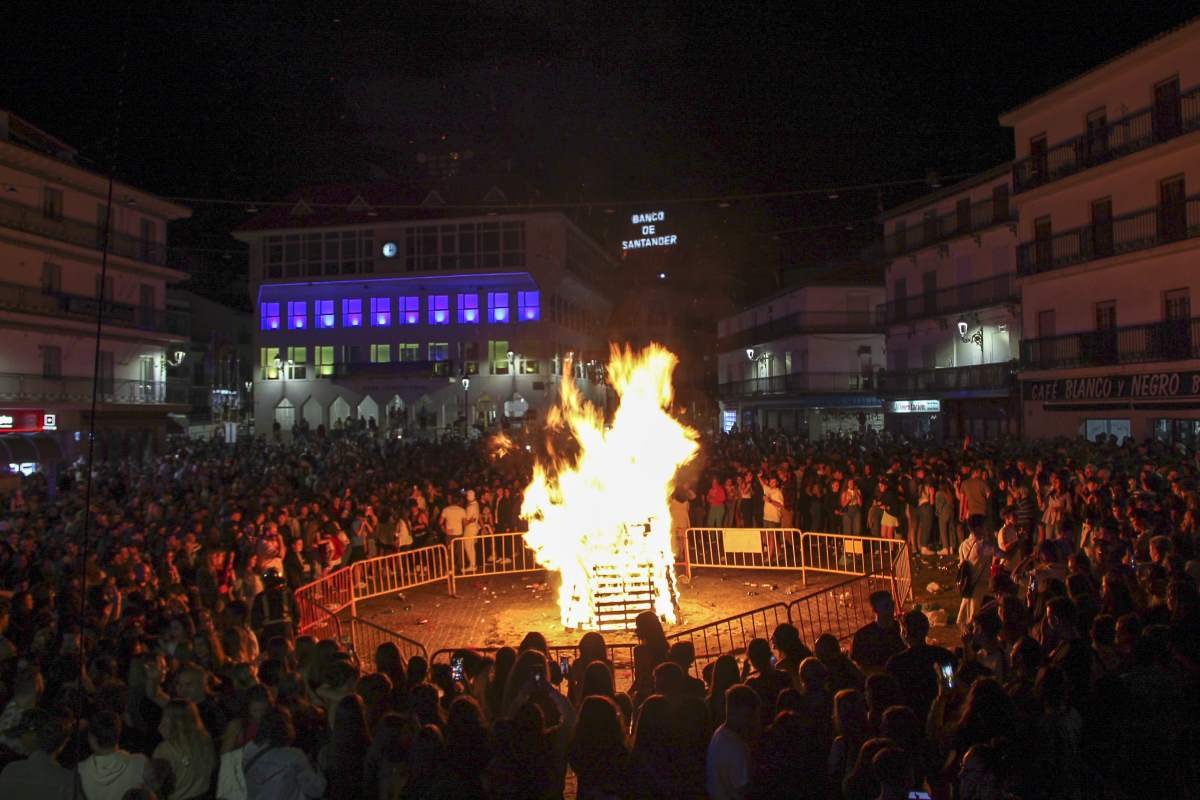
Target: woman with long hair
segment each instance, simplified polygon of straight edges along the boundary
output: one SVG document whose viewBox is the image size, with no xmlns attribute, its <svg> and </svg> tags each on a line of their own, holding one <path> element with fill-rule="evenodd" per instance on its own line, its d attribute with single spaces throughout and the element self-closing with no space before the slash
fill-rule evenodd
<svg viewBox="0 0 1200 800">
<path fill-rule="evenodd" d="M 842 513 L 842 525 L 841 532 L 846 535 L 860 536 L 863 532 L 863 520 L 862 516 L 863 500 L 862 493 L 855 479 L 850 478 L 845 481 L 845 485 L 841 493 L 840 502 Z"/>
<path fill-rule="evenodd" d="M 351 694 L 342 698 L 334 708 L 331 739 L 319 756 L 320 767 L 328 782 L 326 797 L 330 800 L 356 800 L 364 795 L 365 757 L 370 746 L 363 702 L 357 694 Z"/>
<path fill-rule="evenodd" d="M 222 753 L 230 752 L 256 739 L 258 727 L 264 715 L 274 704 L 274 694 L 270 687 L 257 684 L 246 692 L 243 702 L 243 711 L 241 715 L 229 721 L 223 734 L 221 748 Z"/>
<path fill-rule="evenodd" d="M 581 703 L 587 696 L 599 695 L 615 699 L 615 686 L 611 669 L 606 662 L 593 662 L 587 667 L 579 689 L 577 702 Z"/>
<path fill-rule="evenodd" d="M 725 701 L 726 691 L 732 686 L 740 682 L 740 674 L 737 662 L 734 656 L 726 654 L 721 656 L 714 662 L 708 695 L 708 705 L 713 726 L 717 727 L 725 722 Z"/>
<path fill-rule="evenodd" d="M 391 682 L 394 699 L 402 699 L 406 691 L 407 681 L 405 661 L 396 643 L 388 641 L 381 644 L 375 650 L 375 667 L 377 672 L 386 675 Z"/>
<path fill-rule="evenodd" d="M 176 699 L 170 701 L 164 708 L 158 731 L 163 739 L 153 751 L 153 759 L 168 764 L 172 777 L 172 789 L 167 796 L 168 800 L 189 800 L 206 795 L 209 791 L 213 774 L 217 764 L 213 742 L 203 724 L 195 704 L 185 700 Z"/>
<path fill-rule="evenodd" d="M 607 662 L 607 652 L 606 643 L 602 634 L 592 631 L 584 634 L 581 638 L 578 645 L 579 656 L 570 666 L 569 673 L 566 677 L 568 682 L 568 696 L 574 704 L 578 705 L 582 698 L 580 691 L 586 672 L 592 662 Z"/>
<path fill-rule="evenodd" d="M 639 782 L 646 785 L 653 797 L 680 797 L 680 791 L 677 769 L 678 754 L 676 750 L 675 733 L 671 704 L 664 695 L 656 694 L 646 699 L 638 711 L 635 721 L 632 754 L 634 768 L 637 772 Z"/>
<path fill-rule="evenodd" d="M 291 717 L 287 710 L 273 705 L 263 715 L 254 740 L 246 745 L 242 755 L 242 768 L 245 780 L 247 800 L 264 800 L 268 798 L 288 798 L 295 800 L 325 797 L 326 779 L 319 772 L 315 771 L 304 752 L 292 746 L 295 736 Z"/>
<path fill-rule="evenodd" d="M 863 693 L 853 689 L 843 689 L 835 694 L 833 714 L 833 731 L 835 736 L 828 760 L 828 775 L 835 784 L 840 784 L 856 761 L 862 745 L 870 736 L 870 729 L 867 703 Z"/>
<path fill-rule="evenodd" d="M 413 714 L 387 713 L 380 720 L 364 761 L 364 800 L 391 800 L 399 795 L 407 782 L 409 773 L 408 760 L 410 749 L 420 726 Z"/>
<path fill-rule="evenodd" d="M 590 800 L 614 796 L 623 798 L 635 795 L 635 781 L 620 710 L 612 700 L 599 696 L 590 696 L 582 704 L 569 749 L 569 763 L 578 780 L 578 797 L 582 800 Z"/>
<path fill-rule="evenodd" d="M 668 658 L 669 646 L 660 620 L 654 611 L 642 611 L 635 619 L 635 635 L 640 643 L 634 647 L 633 654 L 635 679 L 633 689 L 633 697 L 636 706 L 654 691 L 654 670 Z"/>
<path fill-rule="evenodd" d="M 509 676 L 516 661 L 517 655 L 515 649 L 505 646 L 495 652 L 492 679 L 487 688 L 486 695 L 488 718 L 492 720 L 498 720 L 503 714 L 503 708 L 504 695 Z"/>
<path fill-rule="evenodd" d="M 445 737 L 449 751 L 454 753 L 454 758 L 448 766 L 450 771 L 456 776 L 465 797 L 483 796 L 482 775 L 491 758 L 491 748 L 482 710 L 474 697 L 463 695 L 454 699 L 450 706 L 445 727 Z"/>
</svg>

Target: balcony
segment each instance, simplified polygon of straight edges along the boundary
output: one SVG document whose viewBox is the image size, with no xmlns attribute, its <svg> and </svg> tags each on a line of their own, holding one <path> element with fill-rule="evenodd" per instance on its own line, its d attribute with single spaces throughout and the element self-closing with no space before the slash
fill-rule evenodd
<svg viewBox="0 0 1200 800">
<path fill-rule="evenodd" d="M 1200 85 L 1181 94 L 1178 106 L 1171 111 L 1157 114 L 1152 106 L 1131 113 L 1117 120 L 1071 138 L 1014 163 L 1013 168 L 1014 193 L 1020 193 L 1145 149 L 1200 128 Z"/>
<path fill-rule="evenodd" d="M 1200 316 L 1152 323 L 1025 340 L 1022 344 L 1022 368 L 1026 370 L 1055 369 L 1183 360 L 1200 358 Z"/>
<path fill-rule="evenodd" d="M 163 309 L 99 300 L 95 297 L 48 290 L 34 286 L 0 282 L 0 309 L 70 319 L 94 324 L 98 312 L 106 326 L 117 326 L 151 332 L 184 336 L 189 334 L 188 315 Z"/>
<path fill-rule="evenodd" d="M 883 257 L 896 257 L 964 235 L 980 232 L 996 225 L 1015 222 L 1017 217 L 1014 209 L 1010 207 L 1007 196 L 992 198 L 969 205 L 963 204 L 952 213 L 940 217 L 934 216 L 926 217 L 919 226 L 901 228 L 886 235 L 879 246 Z"/>
<path fill-rule="evenodd" d="M 185 380 L 147 381 L 133 380 L 101 379 L 94 384 L 93 378 L 84 376 L 47 377 L 40 375 L 13 373 L 0 373 L 0 400 L 23 402 L 90 404 L 94 387 L 97 391 L 97 402 L 103 404 L 128 405 L 154 405 L 175 404 L 186 405 L 189 401 L 189 386 Z"/>
<path fill-rule="evenodd" d="M 45 216 L 41 208 L 6 200 L 0 198 L 0 228 L 9 228 L 96 250 L 102 250 L 104 245 L 104 232 L 94 223 L 68 218 L 50 218 Z M 165 242 L 151 241 L 118 232 L 109 232 L 110 252 L 128 258 L 160 266 L 166 265 L 167 248 Z"/>
<path fill-rule="evenodd" d="M 903 397 L 916 396 L 933 397 L 990 392 L 994 393 L 1010 391 L 1015 388 L 1017 365 L 1014 361 L 949 368 L 917 369 L 882 373 L 879 381 L 882 394 L 887 397 Z"/>
<path fill-rule="evenodd" d="M 882 331 L 882 318 L 878 313 L 867 310 L 857 311 L 811 311 L 799 312 L 722 336 L 718 342 L 719 349 L 725 351 L 740 349 L 779 339 L 790 335 L 809 333 L 867 333 Z"/>
<path fill-rule="evenodd" d="M 946 287 L 930 292 L 892 300 L 879 306 L 879 315 L 888 325 L 930 317 L 964 312 L 1002 303 L 1017 302 L 1019 295 L 1014 275 L 1006 273 L 983 280 Z"/>
<path fill-rule="evenodd" d="M 1019 245 L 1017 251 L 1017 267 L 1020 275 L 1029 276 L 1109 257 L 1148 249 L 1173 242 L 1200 237 L 1200 195 L 1194 195 L 1176 203 L 1150 207 L 1116 217 L 1111 220 L 1078 227 Z"/>
<path fill-rule="evenodd" d="M 756 398 L 800 394 L 851 394 L 875 392 L 878 388 L 877 377 L 873 374 L 845 372 L 812 372 L 764 377 L 735 382 L 719 384 L 719 394 L 722 399 Z"/>
</svg>

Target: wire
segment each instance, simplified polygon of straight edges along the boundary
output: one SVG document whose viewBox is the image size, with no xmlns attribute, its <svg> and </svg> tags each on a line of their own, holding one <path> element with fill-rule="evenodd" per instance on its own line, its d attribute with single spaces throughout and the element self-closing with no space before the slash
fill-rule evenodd
<svg viewBox="0 0 1200 800">
<path fill-rule="evenodd" d="M 532 203 L 507 203 L 441 204 L 434 206 L 419 204 L 368 204 L 363 211 L 394 210 L 429 210 L 433 209 L 464 210 L 470 209 L 515 210 L 579 208 L 610 208 L 630 206 L 672 206 L 775 199 L 822 194 L 828 195 L 859 191 L 874 191 L 879 189 L 928 183 L 928 177 L 869 183 L 793 189 L 765 192 L 699 196 L 695 197 L 621 199 Z M 310 208 L 347 208 L 346 202 L 328 203 L 310 201 L 300 192 L 301 198 L 286 200 L 262 200 L 213 198 L 182 196 L 163 196 L 164 200 L 191 205 L 217 205 L 244 206 L 250 208 L 269 207 L 292 207 L 302 201 Z M 943 180 L 959 180 L 977 173 L 969 172 L 941 176 Z"/>
</svg>

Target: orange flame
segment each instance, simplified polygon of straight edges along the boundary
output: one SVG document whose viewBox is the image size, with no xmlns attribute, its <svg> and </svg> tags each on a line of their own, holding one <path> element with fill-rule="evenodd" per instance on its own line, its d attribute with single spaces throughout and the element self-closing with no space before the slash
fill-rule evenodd
<svg viewBox="0 0 1200 800">
<path fill-rule="evenodd" d="M 638 353 L 612 344 L 607 371 L 619 403 L 609 428 L 605 427 L 604 411 L 584 401 L 573 379 L 560 383 L 560 400 L 547 416 L 548 433 L 567 431 L 579 447 L 574 460 L 548 445 L 548 459 L 535 464 L 532 480 L 525 492 L 521 513 L 530 525 L 524 539 L 544 567 L 560 572 L 559 605 L 563 624 L 569 628 L 599 627 L 599 602 L 614 574 L 652 585 L 653 611 L 669 622 L 675 621 L 674 553 L 668 502 L 677 469 L 692 459 L 698 448 L 696 431 L 677 422 L 668 412 L 673 396 L 671 376 L 679 360 L 661 345 L 653 344 Z"/>
</svg>

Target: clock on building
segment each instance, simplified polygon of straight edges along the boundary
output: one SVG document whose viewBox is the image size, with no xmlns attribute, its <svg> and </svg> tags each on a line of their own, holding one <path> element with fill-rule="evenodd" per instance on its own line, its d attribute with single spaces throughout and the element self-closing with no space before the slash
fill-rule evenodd
<svg viewBox="0 0 1200 800">
<path fill-rule="evenodd" d="M 384 243 L 382 246 L 382 255 L 386 258 L 394 258 L 397 254 L 398 250 L 397 243 L 390 241 Z"/>
</svg>

